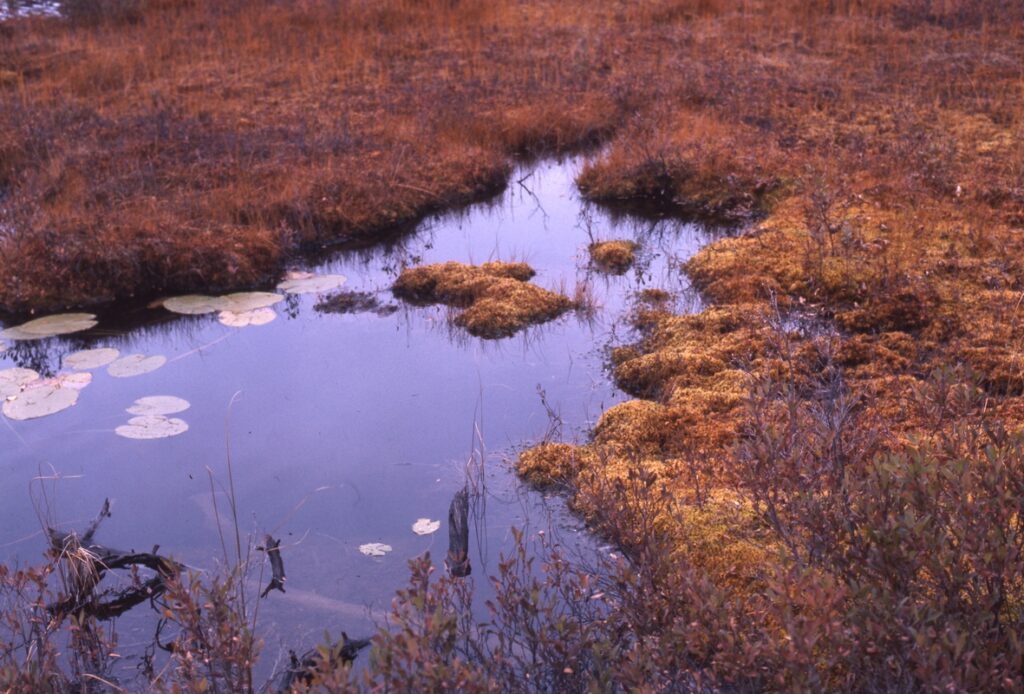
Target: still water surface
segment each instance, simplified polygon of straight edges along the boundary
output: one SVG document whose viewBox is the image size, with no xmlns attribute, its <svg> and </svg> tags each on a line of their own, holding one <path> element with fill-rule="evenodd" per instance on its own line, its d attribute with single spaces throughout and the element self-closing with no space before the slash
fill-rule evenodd
<svg viewBox="0 0 1024 694">
<path fill-rule="evenodd" d="M 155 545 L 196 569 L 215 569 L 222 555 L 208 469 L 214 477 L 222 527 L 230 532 L 225 493 L 229 445 L 242 532 L 261 538 L 266 531 L 283 538 L 288 594 L 273 593 L 261 607 L 261 632 L 271 656 L 282 647 L 303 648 L 319 639 L 324 629 L 369 633 L 407 577 L 406 560 L 428 550 L 439 562 L 447 547 L 447 509 L 452 496 L 465 482 L 467 459 L 483 446 L 486 493 L 478 500 L 471 538 L 473 574 L 481 591 L 501 552 L 511 547 L 511 526 L 553 530 L 570 549 L 596 546 L 563 511 L 560 503 L 524 489 L 508 463 L 517 450 L 551 432 L 552 423 L 537 390 L 561 419 L 560 438 L 581 439 L 604 410 L 623 398 L 605 373 L 606 349 L 632 337 L 622 320 L 638 290 L 656 286 L 676 293 L 681 311 L 696 307 L 678 265 L 710 239 L 706 230 L 666 219 L 618 218 L 581 202 L 572 185 L 579 159 L 517 171 L 508 189 L 493 202 L 424 221 L 412 234 L 369 250 L 339 250 L 312 271 L 347 275 L 345 290 L 376 292 L 384 304 L 396 303 L 388 290 L 403 265 L 448 261 L 527 260 L 537 271 L 536 284 L 572 293 L 578 283 L 589 283 L 599 310 L 588 320 L 574 314 L 508 339 L 485 342 L 450 328 L 448 309 L 404 307 L 393 313 L 326 314 L 315 310 L 316 296 L 291 297 L 269 325 L 236 329 L 222 326 L 214 316 L 178 317 L 158 308 L 117 309 L 86 335 L 17 344 L 0 355 L 0 369 L 16 365 L 59 373 L 63 356 L 78 349 L 103 346 L 169 357 L 164 368 L 135 378 L 115 379 L 99 368 L 75 407 L 47 418 L 21 422 L 0 419 L 0 560 L 38 561 L 44 548 L 36 507 L 60 523 L 81 526 L 109 496 L 115 508 L 96 539 L 109 546 L 147 550 Z M 169 394 L 189 400 L 188 433 L 169 439 L 136 442 L 114 435 L 135 398 Z M 586 248 L 593 239 L 630 238 L 641 244 L 641 263 L 620 277 L 609 277 L 590 270 Z M 125 652 L 153 635 L 149 609 L 141 606 L 118 626 Z M 443 521 L 439 533 L 420 537 L 410 527 L 420 516 Z M 357 548 L 368 541 L 390 544 L 395 550 L 384 558 L 364 557 Z"/>
</svg>

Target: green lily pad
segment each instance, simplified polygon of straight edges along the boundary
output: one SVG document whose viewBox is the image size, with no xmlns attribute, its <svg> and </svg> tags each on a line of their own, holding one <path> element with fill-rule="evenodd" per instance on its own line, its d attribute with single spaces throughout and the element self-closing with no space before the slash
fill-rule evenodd
<svg viewBox="0 0 1024 694">
<path fill-rule="evenodd" d="M 309 275 L 307 273 L 293 275 L 277 285 L 277 290 L 292 294 L 323 293 L 337 288 L 343 285 L 347 280 L 346 276 L 333 274 L 323 275 Z"/>
<path fill-rule="evenodd" d="M 7 399 L 3 405 L 3 414 L 10 419 L 22 421 L 51 415 L 69 408 L 77 402 L 79 395 L 79 388 L 63 387 L 58 383 L 48 382 L 36 386 L 27 388 L 20 393 Z"/>
<path fill-rule="evenodd" d="M 427 535 L 436 532 L 440 527 L 440 520 L 435 521 L 428 518 L 419 518 L 412 526 L 413 532 L 419 535 Z"/>
<path fill-rule="evenodd" d="M 161 415 L 136 416 L 129 420 L 127 424 L 116 427 L 115 434 L 127 438 L 141 440 L 147 440 L 172 437 L 186 432 L 189 428 L 187 423 L 181 419 L 165 417 Z"/>
<path fill-rule="evenodd" d="M 114 377 L 123 378 L 138 376 L 156 370 L 165 364 L 167 360 L 165 356 L 159 355 L 147 357 L 141 354 L 133 354 L 121 358 L 111 363 L 107 368 L 108 374 Z"/>
<path fill-rule="evenodd" d="M 231 294 L 221 297 L 221 310 L 237 313 L 241 313 L 269 307 L 284 301 L 285 297 L 279 294 L 268 292 L 242 292 Z"/>
<path fill-rule="evenodd" d="M 274 320 L 277 316 L 276 312 L 271 308 L 266 307 L 242 312 L 238 312 L 226 310 L 221 312 L 218 317 L 219 322 L 229 327 L 243 327 L 264 325 Z"/>
<path fill-rule="evenodd" d="M 178 413 L 189 409 L 190 403 L 184 399 L 173 396 L 148 396 L 136 400 L 134 404 L 126 410 L 128 413 L 140 416 L 158 416 Z"/>
<path fill-rule="evenodd" d="M 16 367 L 0 371 L 0 399 L 7 399 L 20 393 L 23 387 L 34 381 L 38 380 L 40 376 L 36 371 L 24 368 Z"/>
<path fill-rule="evenodd" d="M 163 307 L 171 312 L 186 315 L 198 315 L 216 312 L 223 309 L 220 297 L 216 297 L 203 295 L 184 295 L 186 296 L 172 297 L 163 301 Z"/>
<path fill-rule="evenodd" d="M 77 390 L 81 390 L 88 386 L 92 381 L 92 374 L 84 372 L 77 372 L 79 373 L 61 374 L 51 379 L 47 379 L 44 383 L 52 383 L 62 388 L 69 388 Z"/>
<path fill-rule="evenodd" d="M 96 326 L 97 322 L 95 315 L 86 313 L 68 313 L 51 315 L 30 321 L 21 325 L 10 328 L 0 332 L 0 336 L 10 339 L 21 340 L 31 340 L 84 331 Z"/>
<path fill-rule="evenodd" d="M 79 371 L 89 370 L 108 365 L 119 357 L 120 353 L 117 349 L 111 348 L 98 348 L 75 352 L 64 357 L 63 362 L 64 366 Z"/>
<path fill-rule="evenodd" d="M 359 550 L 363 555 L 374 557 L 380 557 L 385 555 L 394 549 L 389 545 L 381 543 L 367 543 L 360 545 Z"/>
</svg>

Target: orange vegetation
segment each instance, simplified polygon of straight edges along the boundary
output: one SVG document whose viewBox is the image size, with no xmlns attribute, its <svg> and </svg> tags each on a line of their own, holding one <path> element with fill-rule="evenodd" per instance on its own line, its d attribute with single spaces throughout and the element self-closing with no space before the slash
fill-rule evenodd
<svg viewBox="0 0 1024 694">
<path fill-rule="evenodd" d="M 453 262 L 407 268 L 400 275 L 393 288 L 395 295 L 411 303 L 424 304 L 442 303 L 462 310 L 454 318 L 454 324 L 467 330 L 470 334 L 487 339 L 507 337 L 527 327 L 554 319 L 572 307 L 572 302 L 565 296 L 549 291 L 529 282 L 535 273 L 526 263 L 489 262 L 476 266 Z"/>
<path fill-rule="evenodd" d="M 276 276 L 287 256 L 303 249 L 382 232 L 436 209 L 471 201 L 504 185 L 513 157 L 604 145 L 578 176 L 583 195 L 602 202 L 656 205 L 669 212 L 743 223 L 740 233 L 707 246 L 685 268 L 711 305 L 697 316 L 673 316 L 658 297 L 648 296 L 635 313 L 638 340 L 612 353 L 615 379 L 635 399 L 606 411 L 587 446 L 546 444 L 521 456 L 520 471 L 538 484 L 567 484 L 581 513 L 640 559 L 652 532 L 669 538 L 671 568 L 651 604 L 644 653 L 743 689 L 1019 689 L 1024 596 L 1020 542 L 1022 448 L 1000 428 L 1020 429 L 1024 406 L 1024 5 L 1007 0 L 652 0 L 648 2 L 559 0 L 223 1 L 141 2 L 132 17 L 17 21 L 0 28 L 0 307 L 9 310 L 77 305 L 155 292 L 252 286 Z M 460 266 L 452 287 L 436 267 L 409 270 L 395 291 L 463 306 L 467 329 L 493 281 L 527 291 L 526 276 Z M 698 598 L 657 611 L 675 595 Z"/>
</svg>

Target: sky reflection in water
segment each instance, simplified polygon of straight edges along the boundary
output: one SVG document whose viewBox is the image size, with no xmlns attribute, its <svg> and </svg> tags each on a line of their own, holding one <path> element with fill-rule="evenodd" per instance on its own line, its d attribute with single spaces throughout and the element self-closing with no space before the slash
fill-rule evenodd
<svg viewBox="0 0 1024 694">
<path fill-rule="evenodd" d="M 694 308 L 678 266 L 709 239 L 699 227 L 663 220 L 614 219 L 602 211 L 582 205 L 572 185 L 578 159 L 522 171 L 495 202 L 424 222 L 416 233 L 382 247 L 338 253 L 314 271 L 346 274 L 346 290 L 378 292 L 383 303 L 393 302 L 388 289 L 403 265 L 447 261 L 527 260 L 539 273 L 533 282 L 571 294 L 578 281 L 589 281 L 601 309 L 590 322 L 571 315 L 503 341 L 481 341 L 449 327 L 447 308 L 402 308 L 393 314 L 320 314 L 313 296 L 294 297 L 276 307 L 279 318 L 266 326 L 234 329 L 219 325 L 215 316 L 179 317 L 158 309 L 134 309 L 102 318 L 98 328 L 86 335 L 15 345 L 0 357 L 0 369 L 17 364 L 55 373 L 63 356 L 83 347 L 116 346 L 123 353 L 166 354 L 170 363 L 153 373 L 130 379 L 112 379 L 100 368 L 74 408 L 46 419 L 0 423 L 0 474 L 5 502 L 0 507 L 0 552 L 5 560 L 36 561 L 44 550 L 33 502 L 44 502 L 33 476 L 58 474 L 63 479 L 46 483 L 48 512 L 60 523 L 81 523 L 95 514 L 105 496 L 114 500 L 114 516 L 106 521 L 97 539 L 113 547 L 148 549 L 155 544 L 191 566 L 210 570 L 222 555 L 207 469 L 212 470 L 223 517 L 228 440 L 243 532 L 280 535 L 288 575 L 287 594 L 274 593 L 261 608 L 262 633 L 271 653 L 283 644 L 298 648 L 319 638 L 325 628 L 362 634 L 373 627 L 367 608 L 379 614 L 407 578 L 406 560 L 427 550 L 439 561 L 446 550 L 448 503 L 462 484 L 477 425 L 486 449 L 486 514 L 471 536 L 473 574 L 481 591 L 501 551 L 509 547 L 511 526 L 548 527 L 547 509 L 561 517 L 562 539 L 571 546 L 579 536 L 560 508 L 521 488 L 505 461 L 517 448 L 539 439 L 550 426 L 538 389 L 563 420 L 563 439 L 583 438 L 604 409 L 622 399 L 604 371 L 605 347 L 630 339 L 620 320 L 636 290 L 657 286 L 680 294 L 680 309 Z M 187 434 L 165 440 L 135 441 L 115 437 L 113 429 L 128 419 L 125 408 L 147 395 L 175 395 L 193 403 L 179 416 L 190 424 Z M 591 240 L 632 237 L 642 245 L 640 264 L 619 278 L 590 272 L 586 249 Z M 153 631 L 147 608 L 139 608 L 119 625 L 123 644 L 144 643 Z M 357 547 L 370 541 L 390 544 L 395 550 L 382 560 L 362 556 Z M 420 538 L 410 528 L 420 516 L 443 520 L 440 532 Z"/>
</svg>

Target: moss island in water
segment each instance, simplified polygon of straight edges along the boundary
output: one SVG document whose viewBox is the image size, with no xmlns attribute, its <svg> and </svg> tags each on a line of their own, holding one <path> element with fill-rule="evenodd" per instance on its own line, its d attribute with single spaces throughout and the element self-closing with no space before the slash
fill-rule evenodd
<svg viewBox="0 0 1024 694">
<path fill-rule="evenodd" d="M 542 288 L 529 282 L 536 272 L 526 263 L 490 262 L 477 266 L 453 262 L 448 262 L 405 269 L 392 288 L 395 296 L 411 303 L 421 305 L 442 304 L 461 309 L 452 322 L 475 336 L 488 339 L 507 337 L 529 326 L 553 320 L 573 307 L 573 302 L 565 296 Z"/>
<path fill-rule="evenodd" d="M 611 241 L 596 242 L 591 244 L 588 249 L 593 264 L 602 271 L 611 274 L 619 275 L 624 273 L 635 263 L 638 246 L 635 242 L 626 240 L 609 240 Z"/>
</svg>

